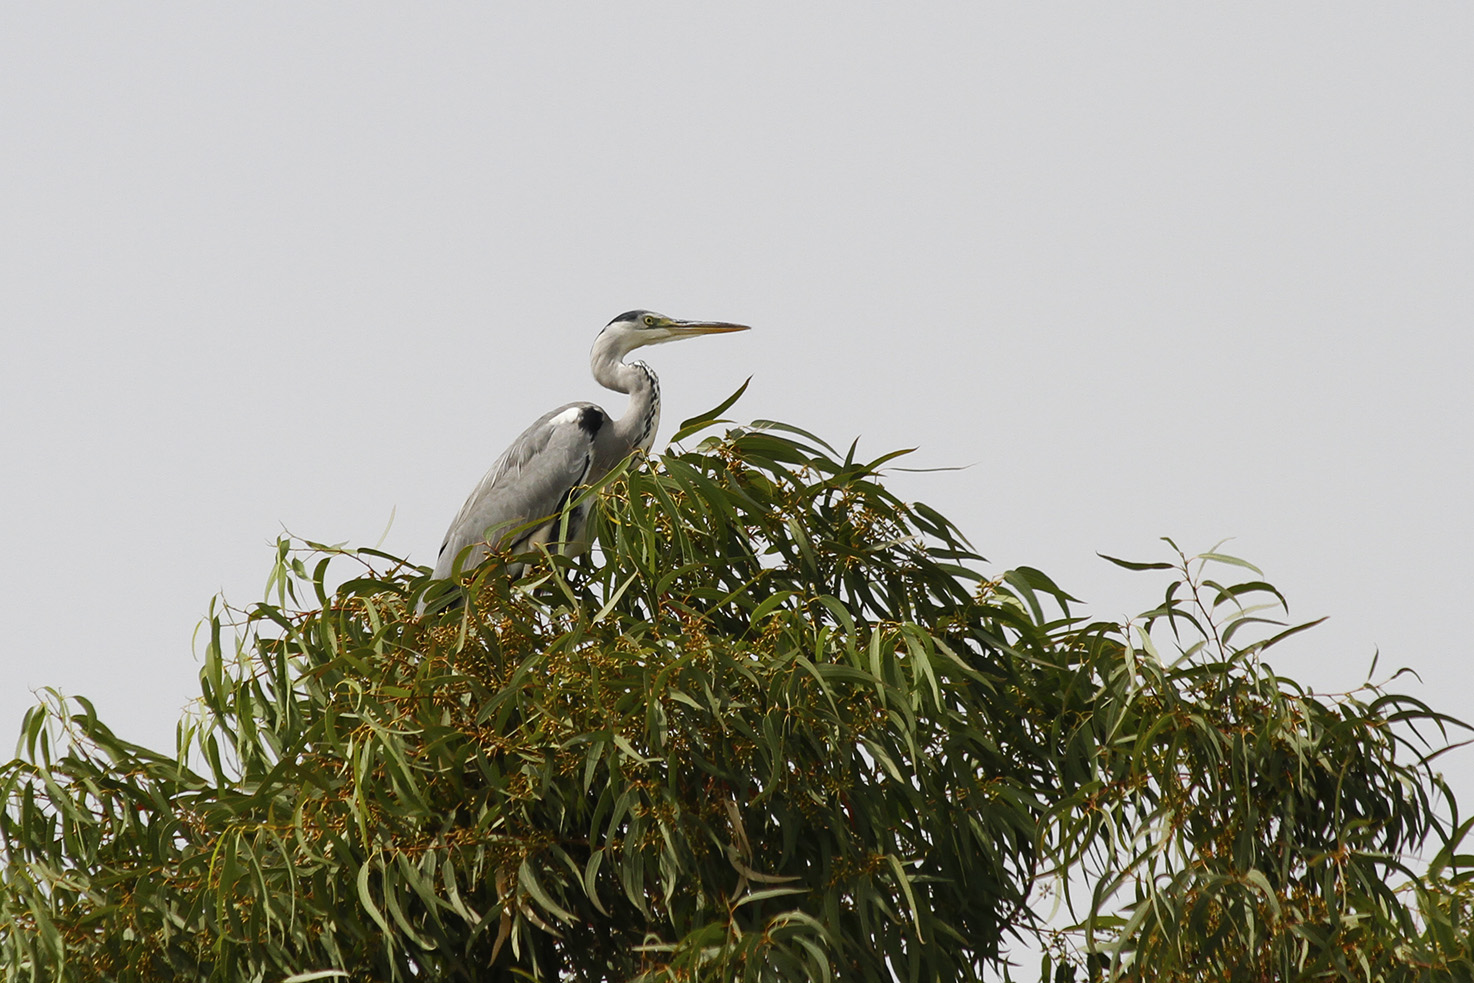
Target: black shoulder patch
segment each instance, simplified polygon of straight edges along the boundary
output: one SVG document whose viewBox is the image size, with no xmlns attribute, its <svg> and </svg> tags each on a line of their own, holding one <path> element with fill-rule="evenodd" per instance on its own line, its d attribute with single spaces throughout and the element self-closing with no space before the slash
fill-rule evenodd
<svg viewBox="0 0 1474 983">
<path fill-rule="evenodd" d="M 592 436 L 596 434 L 603 425 L 607 418 L 605 414 L 598 406 L 587 406 L 583 408 L 578 423 L 580 428 Z"/>
<path fill-rule="evenodd" d="M 638 321 L 641 316 L 648 312 L 638 309 L 625 312 L 612 319 L 609 323 L 610 325 L 621 322 L 633 322 Z"/>
</svg>

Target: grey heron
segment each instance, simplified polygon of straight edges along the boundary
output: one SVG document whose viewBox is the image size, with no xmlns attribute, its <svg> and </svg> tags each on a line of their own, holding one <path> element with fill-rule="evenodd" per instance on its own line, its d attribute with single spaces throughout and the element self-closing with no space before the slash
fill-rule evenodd
<svg viewBox="0 0 1474 983">
<path fill-rule="evenodd" d="M 627 410 L 616 420 L 595 403 L 572 402 L 545 413 L 514 440 L 477 485 L 451 523 L 440 550 L 433 577 L 439 580 L 481 564 L 494 548 L 523 552 L 540 545 L 556 545 L 565 521 L 564 513 L 578 488 L 595 483 L 635 450 L 649 452 L 659 423 L 660 391 L 656 374 L 642 361 L 627 363 L 623 358 L 636 348 L 710 334 L 748 330 L 747 326 L 725 322 L 676 320 L 651 311 L 634 310 L 616 316 L 598 335 L 591 350 L 591 373 L 602 386 L 630 396 Z M 566 515 L 567 543 L 578 543 L 587 517 L 588 503 L 584 501 Z"/>
</svg>

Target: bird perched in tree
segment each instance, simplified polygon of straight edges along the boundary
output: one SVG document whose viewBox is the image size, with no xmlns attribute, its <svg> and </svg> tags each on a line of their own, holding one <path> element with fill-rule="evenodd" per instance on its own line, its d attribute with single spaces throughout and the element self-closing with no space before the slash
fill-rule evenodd
<svg viewBox="0 0 1474 983">
<path fill-rule="evenodd" d="M 599 406 L 586 402 L 569 403 L 544 414 L 512 443 L 480 481 L 450 525 L 442 545 L 433 576 L 443 580 L 459 570 L 470 570 L 486 559 L 492 548 L 521 553 L 538 545 L 578 545 L 590 505 L 585 500 L 563 515 L 580 487 L 596 483 L 633 451 L 650 451 L 659 423 L 660 393 L 657 375 L 643 362 L 626 363 L 623 358 L 635 348 L 704 335 L 748 330 L 747 326 L 723 322 L 676 320 L 651 311 L 635 310 L 618 315 L 598 334 L 591 351 L 591 373 L 602 386 L 630 396 L 625 414 L 615 419 Z"/>
</svg>

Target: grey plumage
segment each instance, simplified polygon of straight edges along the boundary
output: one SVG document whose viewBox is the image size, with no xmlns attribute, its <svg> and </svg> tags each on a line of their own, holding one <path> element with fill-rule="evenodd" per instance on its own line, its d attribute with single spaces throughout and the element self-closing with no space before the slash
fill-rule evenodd
<svg viewBox="0 0 1474 983">
<path fill-rule="evenodd" d="M 598 481 L 634 450 L 649 451 L 659 424 L 660 400 L 658 378 L 644 362 L 626 363 L 623 359 L 634 348 L 707 334 L 746 330 L 746 326 L 721 322 L 677 320 L 639 309 L 619 315 L 600 332 L 591 351 L 591 370 L 601 386 L 630 395 L 628 410 L 616 420 L 595 404 L 583 402 L 568 403 L 543 415 L 514 440 L 478 484 L 452 522 L 443 542 L 433 576 L 444 580 L 458 570 L 471 570 L 486 559 L 492 546 L 519 553 L 539 544 L 553 545 L 563 527 L 563 512 L 581 488 Z M 565 548 L 578 548 L 590 504 L 584 501 L 567 516 Z"/>
</svg>

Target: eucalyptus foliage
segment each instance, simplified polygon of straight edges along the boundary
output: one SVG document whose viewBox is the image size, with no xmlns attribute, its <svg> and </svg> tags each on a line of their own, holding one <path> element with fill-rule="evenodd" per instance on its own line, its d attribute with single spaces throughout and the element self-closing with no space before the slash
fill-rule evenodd
<svg viewBox="0 0 1474 983">
<path fill-rule="evenodd" d="M 176 749 L 160 753 L 117 738 L 82 699 L 53 699 L 27 715 L 18 758 L 0 770 L 0 962 L 4 980 L 738 980 L 947 981 L 1018 976 L 1008 953 L 1042 948 L 1044 980 L 1472 979 L 1469 860 L 1456 852 L 1466 824 L 1430 762 L 1455 720 L 1378 685 L 1336 697 L 1312 694 L 1263 662 L 1265 650 L 1307 626 L 1281 626 L 1284 599 L 1247 563 L 1214 553 L 1140 565 L 1169 582 L 1162 604 L 1130 624 L 1089 623 L 1071 615 L 1074 600 L 1036 569 L 993 574 L 948 519 L 885 489 L 882 459 L 862 462 L 797 429 L 772 422 L 710 433 L 726 403 L 677 435 L 698 445 L 616 471 L 601 486 L 593 556 L 537 555 L 514 583 L 501 556 L 460 584 L 431 583 L 423 570 L 377 552 L 280 544 L 266 600 L 243 611 L 211 610 L 198 709 L 181 721 Z"/>
</svg>

